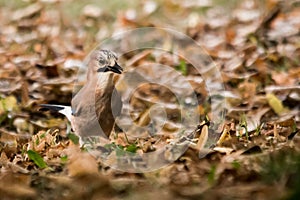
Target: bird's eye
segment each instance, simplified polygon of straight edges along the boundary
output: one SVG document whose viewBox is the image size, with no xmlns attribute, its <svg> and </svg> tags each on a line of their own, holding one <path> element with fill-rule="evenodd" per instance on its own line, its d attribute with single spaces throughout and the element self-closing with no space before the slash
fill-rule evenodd
<svg viewBox="0 0 300 200">
<path fill-rule="evenodd" d="M 103 58 L 99 58 L 98 61 L 100 65 L 104 65 L 105 64 L 105 60 Z"/>
</svg>

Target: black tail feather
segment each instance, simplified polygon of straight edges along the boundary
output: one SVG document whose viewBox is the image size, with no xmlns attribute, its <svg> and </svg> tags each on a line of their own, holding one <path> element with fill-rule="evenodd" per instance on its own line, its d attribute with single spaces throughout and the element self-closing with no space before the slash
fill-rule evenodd
<svg viewBox="0 0 300 200">
<path fill-rule="evenodd" d="M 62 106 L 57 105 L 45 104 L 40 104 L 39 107 L 40 105 L 40 109 L 38 110 L 43 111 L 54 111 L 58 112 L 64 109 L 64 107 Z"/>
</svg>

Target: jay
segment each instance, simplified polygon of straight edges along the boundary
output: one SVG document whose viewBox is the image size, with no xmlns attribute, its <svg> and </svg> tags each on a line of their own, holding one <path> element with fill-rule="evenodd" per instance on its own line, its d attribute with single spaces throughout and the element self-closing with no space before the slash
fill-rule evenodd
<svg viewBox="0 0 300 200">
<path fill-rule="evenodd" d="M 71 102 L 71 106 L 67 106 L 47 104 L 42 104 L 39 106 L 43 109 L 56 111 L 66 116 L 71 123 L 71 125 L 76 135 L 78 135 L 81 139 L 84 137 L 94 136 L 109 137 L 110 133 L 111 133 L 115 123 L 115 118 L 120 115 L 122 107 L 121 97 L 117 92 L 114 83 L 113 78 L 115 74 L 121 74 L 123 70 L 117 63 L 117 56 L 113 51 L 97 49 L 91 53 L 87 65 L 87 79 L 86 83 L 73 98 Z"/>
</svg>

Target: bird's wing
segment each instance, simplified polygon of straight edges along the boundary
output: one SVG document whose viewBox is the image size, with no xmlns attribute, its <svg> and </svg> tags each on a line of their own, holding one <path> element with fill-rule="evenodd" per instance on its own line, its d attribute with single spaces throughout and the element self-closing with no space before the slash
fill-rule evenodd
<svg viewBox="0 0 300 200">
<path fill-rule="evenodd" d="M 72 126 L 76 133 L 82 137 L 89 136 L 101 136 L 101 135 L 105 136 L 101 127 L 98 121 L 98 118 L 96 113 L 95 98 L 95 85 L 89 84 L 87 84 L 74 96 L 71 103 L 72 105 L 73 111 L 72 122 Z"/>
<path fill-rule="evenodd" d="M 112 112 L 115 119 L 116 117 L 120 116 L 122 108 L 123 103 L 122 102 L 120 94 L 118 93 L 116 89 L 115 88 L 112 94 L 111 104 Z"/>
<path fill-rule="evenodd" d="M 98 117 L 96 113 L 96 109 L 95 104 L 88 103 L 84 102 L 79 102 L 74 109 L 74 114 L 72 117 L 72 122 L 73 128 L 77 134 L 81 136 L 81 137 L 92 136 L 100 136 L 105 137 L 105 135 L 103 131 L 103 127 L 101 127 L 101 125 L 98 120 Z"/>
</svg>

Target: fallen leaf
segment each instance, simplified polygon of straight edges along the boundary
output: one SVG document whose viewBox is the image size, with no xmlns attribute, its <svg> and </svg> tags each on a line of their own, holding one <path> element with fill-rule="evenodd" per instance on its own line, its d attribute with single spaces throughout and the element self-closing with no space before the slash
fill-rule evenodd
<svg viewBox="0 0 300 200">
<path fill-rule="evenodd" d="M 28 150 L 27 152 L 29 159 L 33 160 L 36 165 L 40 168 L 42 169 L 48 167 L 46 163 L 40 155 L 41 154 L 39 154 L 36 152 L 32 150 Z"/>
<path fill-rule="evenodd" d="M 275 113 L 279 115 L 280 114 L 284 111 L 284 108 L 281 100 L 277 98 L 274 94 L 270 93 L 269 92 L 266 96 L 269 104 L 271 108 L 275 111 Z"/>
</svg>

